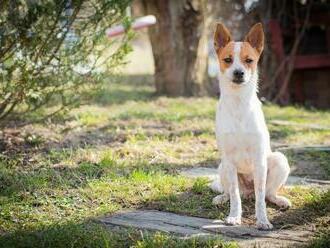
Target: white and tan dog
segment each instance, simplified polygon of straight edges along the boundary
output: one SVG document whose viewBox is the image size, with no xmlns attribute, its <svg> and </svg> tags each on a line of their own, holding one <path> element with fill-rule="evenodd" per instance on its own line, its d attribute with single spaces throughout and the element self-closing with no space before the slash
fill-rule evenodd
<svg viewBox="0 0 330 248">
<path fill-rule="evenodd" d="M 258 228 L 266 230 L 273 228 L 267 217 L 265 199 L 281 207 L 287 208 L 292 204 L 285 197 L 277 195 L 277 191 L 286 181 L 290 170 L 286 157 L 281 153 L 271 151 L 269 133 L 266 126 L 261 104 L 257 96 L 258 86 L 258 73 L 257 64 L 264 47 L 264 35 L 262 25 L 258 23 L 252 27 L 242 43 L 233 41 L 229 32 L 224 25 L 218 23 L 214 37 L 214 43 L 220 67 L 220 82 L 221 96 L 217 107 L 216 120 L 216 128 L 217 144 L 222 154 L 222 161 L 219 167 L 220 179 L 212 183 L 211 188 L 224 193 L 213 198 L 213 204 L 222 204 L 230 199 L 230 212 L 225 222 L 232 225 L 240 225 L 242 211 L 240 193 L 244 197 L 255 196 L 255 208 Z"/>
</svg>

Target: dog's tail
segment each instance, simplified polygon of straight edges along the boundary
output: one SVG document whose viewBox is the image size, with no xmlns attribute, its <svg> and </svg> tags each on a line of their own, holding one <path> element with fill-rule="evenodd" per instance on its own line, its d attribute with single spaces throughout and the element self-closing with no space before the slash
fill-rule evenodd
<svg viewBox="0 0 330 248">
<path fill-rule="evenodd" d="M 221 184 L 219 175 L 220 177 L 221 164 L 220 164 L 218 169 L 218 173 L 217 175 L 209 185 L 209 187 L 210 187 L 212 191 L 220 193 L 223 193 L 224 192 L 223 187 Z"/>
</svg>

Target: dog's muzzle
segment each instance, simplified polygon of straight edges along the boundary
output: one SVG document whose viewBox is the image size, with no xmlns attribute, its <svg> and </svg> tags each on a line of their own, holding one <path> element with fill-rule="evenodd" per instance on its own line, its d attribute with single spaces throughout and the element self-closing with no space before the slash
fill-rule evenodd
<svg viewBox="0 0 330 248">
<path fill-rule="evenodd" d="M 238 84 L 240 84 L 244 83 L 244 71 L 240 70 L 235 70 L 233 73 L 233 83 Z"/>
</svg>

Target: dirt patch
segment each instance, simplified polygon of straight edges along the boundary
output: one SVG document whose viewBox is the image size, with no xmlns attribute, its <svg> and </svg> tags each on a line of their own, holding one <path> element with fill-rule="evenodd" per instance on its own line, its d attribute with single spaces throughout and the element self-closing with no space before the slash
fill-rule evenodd
<svg viewBox="0 0 330 248">
<path fill-rule="evenodd" d="M 291 166 L 291 170 L 290 175 L 294 175 L 297 176 L 310 178 L 317 179 L 326 179 L 325 175 L 326 173 L 324 169 L 325 168 L 322 168 L 318 162 L 306 161 L 298 160 Z"/>
<path fill-rule="evenodd" d="M 326 180 L 330 180 L 330 147 L 326 146 L 322 147 L 311 147 L 291 148 L 293 149 L 287 148 L 283 151 L 289 159 L 290 164 L 291 168 L 291 175 L 315 179 Z"/>
</svg>

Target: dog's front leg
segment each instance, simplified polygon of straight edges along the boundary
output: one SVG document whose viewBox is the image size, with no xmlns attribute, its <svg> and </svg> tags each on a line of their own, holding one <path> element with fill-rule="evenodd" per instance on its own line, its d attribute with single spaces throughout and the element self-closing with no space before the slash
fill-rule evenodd
<svg viewBox="0 0 330 248">
<path fill-rule="evenodd" d="M 267 161 L 266 157 L 262 157 L 260 158 L 259 158 L 255 161 L 254 176 L 255 201 L 255 207 L 257 222 L 257 228 L 260 229 L 264 230 L 268 230 L 273 228 L 272 224 L 269 221 L 267 217 L 266 203 L 265 200 L 266 189 L 267 169 Z"/>
<path fill-rule="evenodd" d="M 242 213 L 241 200 L 239 190 L 238 179 L 237 170 L 235 166 L 231 163 L 226 162 L 224 163 L 225 171 L 226 175 L 229 186 L 230 204 L 230 211 L 229 215 L 226 219 L 225 221 L 227 224 L 234 225 L 240 225 L 241 223 L 241 217 Z"/>
</svg>

